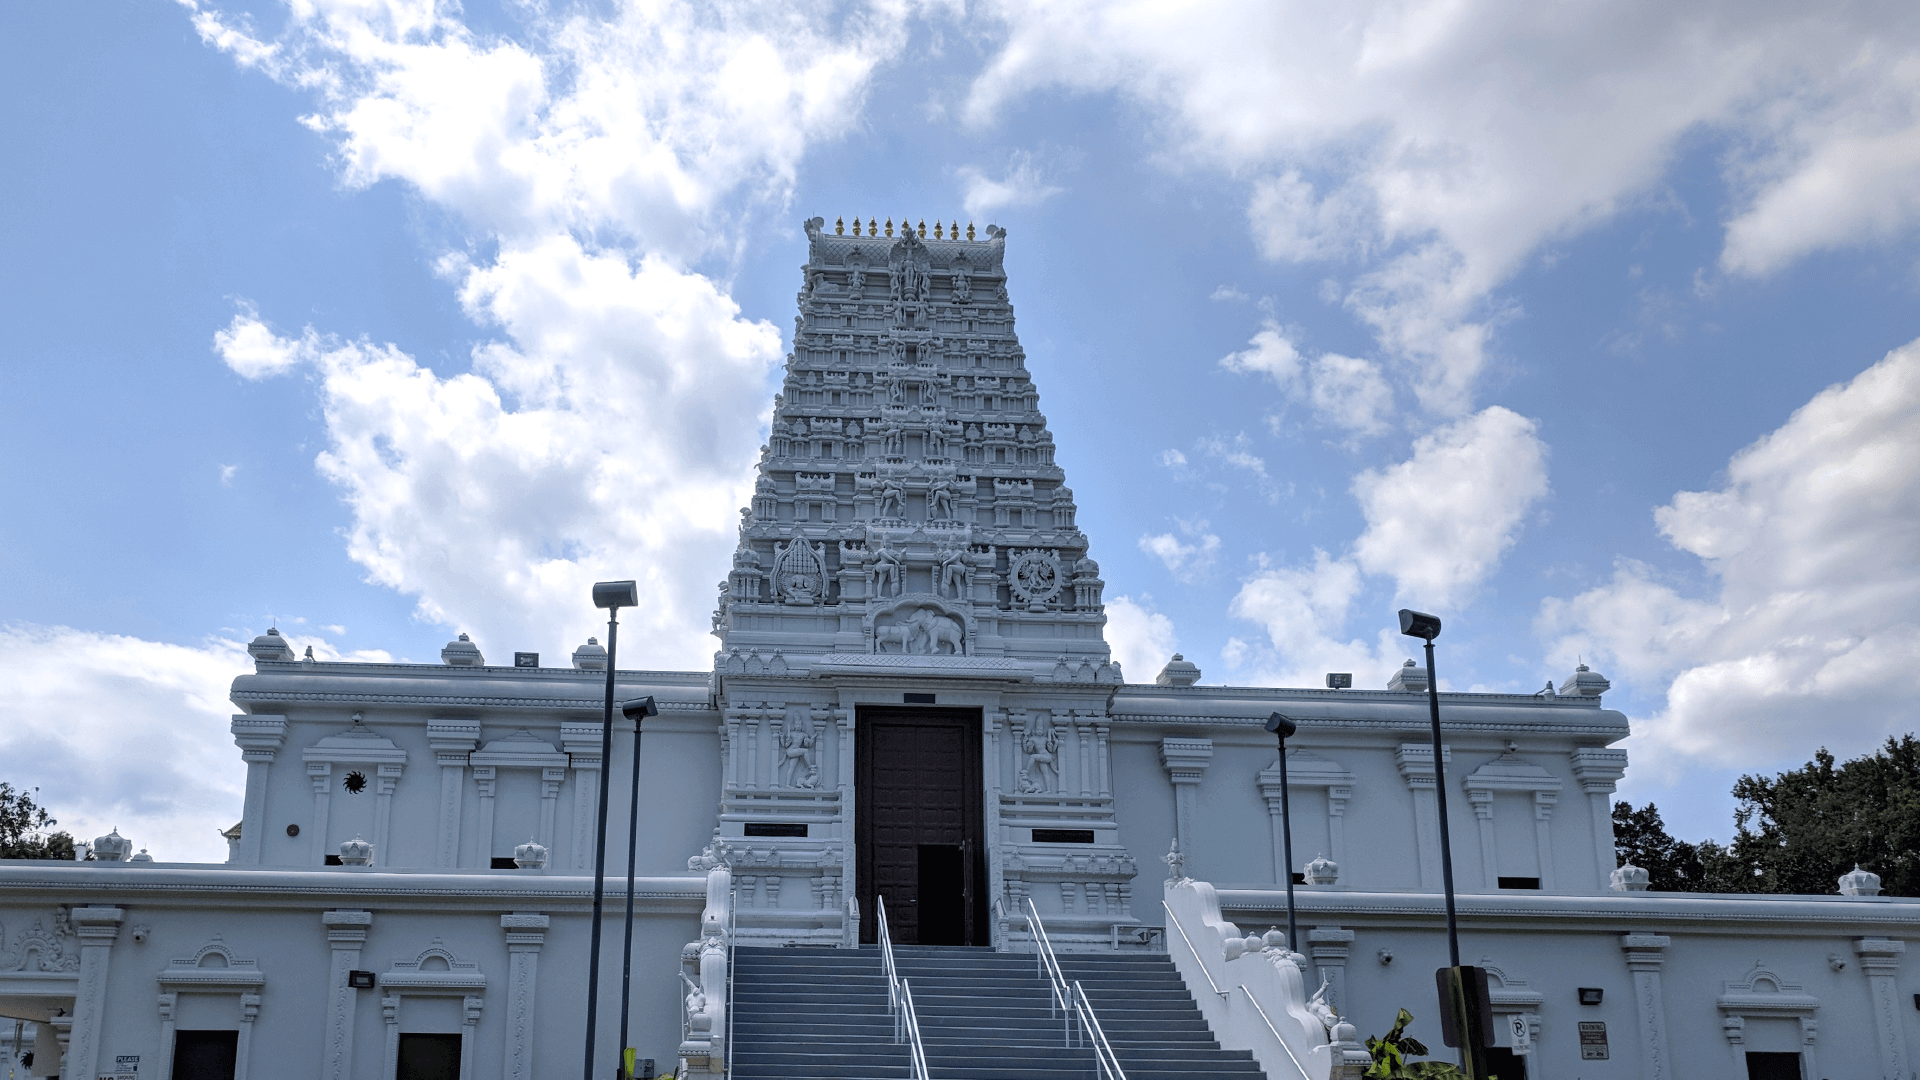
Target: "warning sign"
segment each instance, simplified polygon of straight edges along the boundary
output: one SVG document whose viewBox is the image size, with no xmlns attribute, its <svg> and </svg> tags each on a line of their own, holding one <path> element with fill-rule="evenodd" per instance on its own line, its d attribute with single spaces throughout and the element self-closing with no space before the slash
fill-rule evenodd
<svg viewBox="0 0 1920 1080">
<path fill-rule="evenodd" d="M 1607 1060 L 1609 1056 L 1607 1032 L 1605 1022 L 1580 1022 L 1578 1026 L 1581 1055 L 1582 1060 Z"/>
</svg>

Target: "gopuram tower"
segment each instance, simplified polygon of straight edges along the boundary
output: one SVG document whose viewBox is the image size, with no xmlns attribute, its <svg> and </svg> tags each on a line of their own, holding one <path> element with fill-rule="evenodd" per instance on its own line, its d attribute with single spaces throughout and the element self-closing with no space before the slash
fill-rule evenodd
<svg viewBox="0 0 1920 1080">
<path fill-rule="evenodd" d="M 856 900 L 862 940 L 873 940 L 876 896 L 885 894 L 896 941 L 985 945 L 1001 936 L 1030 892 L 1059 933 L 1103 941 L 1130 916 L 1133 858 L 1117 844 L 1105 704 L 1122 677 L 1103 638 L 1102 587 L 1017 337 L 1004 270 L 1005 230 L 914 226 L 811 219 L 805 226 L 809 243 L 792 351 L 715 619 L 717 693 L 723 708 L 723 798 L 715 851 L 735 867 L 743 939 L 850 940 Z"/>
</svg>

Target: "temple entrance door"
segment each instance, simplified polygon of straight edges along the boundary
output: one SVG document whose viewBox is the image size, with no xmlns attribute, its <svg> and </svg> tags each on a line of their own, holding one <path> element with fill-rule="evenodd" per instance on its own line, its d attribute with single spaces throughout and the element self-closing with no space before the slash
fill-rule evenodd
<svg viewBox="0 0 1920 1080">
<path fill-rule="evenodd" d="M 856 717 L 856 842 L 862 943 L 877 942 L 876 896 L 885 895 L 892 941 L 902 945 L 986 945 L 988 941 L 986 906 L 980 710 L 926 707 L 860 707 Z"/>
</svg>

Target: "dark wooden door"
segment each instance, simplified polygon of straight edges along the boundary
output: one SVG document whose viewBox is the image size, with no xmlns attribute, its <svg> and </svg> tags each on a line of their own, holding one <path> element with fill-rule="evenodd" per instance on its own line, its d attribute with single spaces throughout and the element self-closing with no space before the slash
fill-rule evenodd
<svg viewBox="0 0 1920 1080">
<path fill-rule="evenodd" d="M 172 1074 L 172 1080 L 232 1080 L 236 1071 L 238 1030 L 181 1030 L 176 1032 Z"/>
<path fill-rule="evenodd" d="M 975 884 L 984 880 L 980 710 L 968 709 L 861 707 L 856 716 L 856 842 L 862 942 L 877 942 L 877 897 L 885 895 L 891 937 L 896 944 L 986 945 L 984 891 Z"/>
</svg>

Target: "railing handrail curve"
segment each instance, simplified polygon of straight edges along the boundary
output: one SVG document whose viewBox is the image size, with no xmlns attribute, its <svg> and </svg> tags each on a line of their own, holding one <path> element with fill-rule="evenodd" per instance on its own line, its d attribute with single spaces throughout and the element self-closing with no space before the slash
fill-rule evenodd
<svg viewBox="0 0 1920 1080">
<path fill-rule="evenodd" d="M 1125 1080 L 1125 1075 L 1080 982 L 1076 979 L 1072 985 L 1076 1000 L 1076 1006 L 1089 1034 L 1089 1040 L 1095 1053 L 1096 1060 L 1106 1080 Z"/>
<path fill-rule="evenodd" d="M 888 1009 L 894 1020 L 896 1042 L 906 1042 L 909 1048 L 911 1080 L 929 1080 L 926 1057 L 917 1018 L 907 981 L 899 977 L 892 944 L 883 895 L 876 894 L 877 935 L 888 983 Z"/>
<path fill-rule="evenodd" d="M 1034 940 L 1041 970 L 1047 976 L 1068 1027 L 1067 1037 L 1071 1042 L 1073 1024 L 1076 1019 L 1091 1045 L 1103 1080 L 1126 1080 L 1124 1074 L 1080 982 L 1076 980 L 1069 984 L 1063 974 L 1036 906 L 1030 896 L 1024 899 L 1030 935 Z"/>
<path fill-rule="evenodd" d="M 1061 970 L 1033 900 L 1030 896 L 1024 898 L 1029 926 L 1029 932 L 1036 945 L 1037 964 L 1041 973 L 1048 978 L 1052 995 L 1050 1017 L 1056 1007 L 1062 1014 L 1069 1011 L 1072 1003 L 1065 977 Z"/>
<path fill-rule="evenodd" d="M 1230 997 L 1230 991 L 1222 990 L 1212 976 L 1203 956 L 1195 946 L 1176 915 L 1168 904 L 1163 900 L 1162 905 L 1167 915 L 1169 924 L 1175 928 L 1201 968 L 1201 972 L 1215 993 L 1223 997 Z"/>
</svg>

